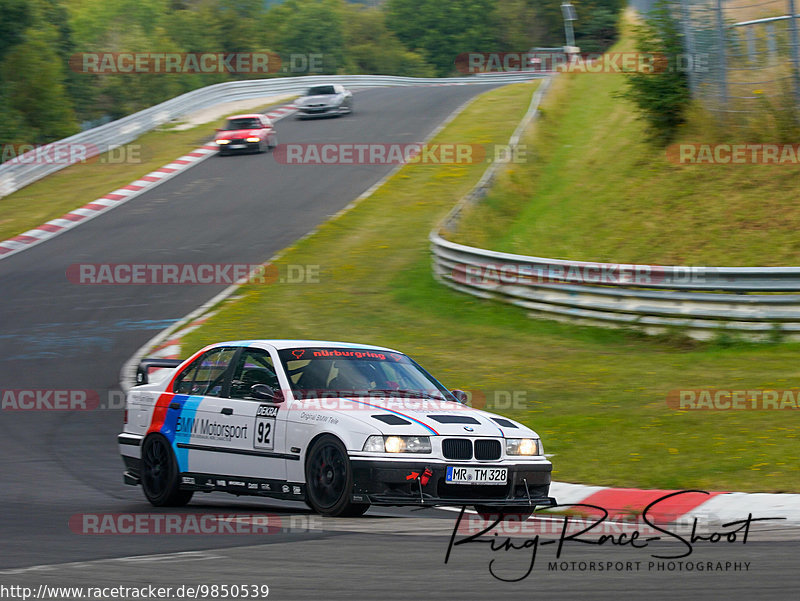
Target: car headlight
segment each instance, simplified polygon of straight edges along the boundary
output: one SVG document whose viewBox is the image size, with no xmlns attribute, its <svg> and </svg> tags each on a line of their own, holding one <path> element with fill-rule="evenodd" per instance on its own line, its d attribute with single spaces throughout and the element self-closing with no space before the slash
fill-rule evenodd
<svg viewBox="0 0 800 601">
<path fill-rule="evenodd" d="M 539 441 L 536 439 L 525 438 L 523 439 L 506 439 L 506 455 L 532 456 L 541 454 Z"/>
<path fill-rule="evenodd" d="M 230 140 L 226 139 L 219 139 L 215 141 L 218 145 L 222 145 L 229 144 L 230 142 Z"/>
<path fill-rule="evenodd" d="M 367 438 L 362 450 L 370 452 L 401 453 L 431 453 L 431 447 L 430 438 L 426 436 L 392 436 L 372 435 Z"/>
<path fill-rule="evenodd" d="M 260 138 L 256 137 L 250 137 L 246 138 L 246 141 L 252 143 L 261 141 L 260 140 Z"/>
</svg>

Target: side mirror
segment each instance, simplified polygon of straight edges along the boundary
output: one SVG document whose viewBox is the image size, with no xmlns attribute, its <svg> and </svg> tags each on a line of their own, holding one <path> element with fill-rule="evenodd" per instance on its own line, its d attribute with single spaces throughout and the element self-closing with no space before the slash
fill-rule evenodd
<svg viewBox="0 0 800 601">
<path fill-rule="evenodd" d="M 268 385 L 264 384 L 255 384 L 250 389 L 250 393 L 253 398 L 277 403 L 283 402 L 284 400 L 283 396 L 280 391 L 277 391 Z"/>
<path fill-rule="evenodd" d="M 468 396 L 466 392 L 462 390 L 458 389 L 454 389 L 450 391 L 459 403 L 463 404 L 467 404 L 468 400 Z"/>
</svg>

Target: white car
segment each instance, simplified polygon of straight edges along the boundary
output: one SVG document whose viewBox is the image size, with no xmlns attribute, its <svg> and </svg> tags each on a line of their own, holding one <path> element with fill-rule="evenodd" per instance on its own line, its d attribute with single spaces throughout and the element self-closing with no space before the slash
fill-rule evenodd
<svg viewBox="0 0 800 601">
<path fill-rule="evenodd" d="M 353 110 L 353 96 L 351 91 L 338 84 L 321 84 L 310 87 L 303 96 L 297 99 L 294 103 L 297 109 L 296 117 L 300 119 L 313 117 L 350 114 Z"/>
<path fill-rule="evenodd" d="M 148 500 L 155 506 L 184 506 L 196 491 L 214 491 L 305 501 L 313 510 L 329 516 L 361 515 L 371 505 L 473 505 L 482 513 L 531 513 L 536 506 L 552 506 L 556 501 L 548 496 L 552 465 L 545 457 L 538 434 L 518 422 L 467 406 L 464 392 L 448 390 L 408 356 L 388 348 L 350 343 L 294 340 L 249 340 L 212 344 L 186 360 L 142 360 L 137 377 L 139 384 L 128 393 L 124 430 L 118 438 L 127 484 L 141 485 Z M 167 368 L 149 376 L 151 367 Z"/>
</svg>

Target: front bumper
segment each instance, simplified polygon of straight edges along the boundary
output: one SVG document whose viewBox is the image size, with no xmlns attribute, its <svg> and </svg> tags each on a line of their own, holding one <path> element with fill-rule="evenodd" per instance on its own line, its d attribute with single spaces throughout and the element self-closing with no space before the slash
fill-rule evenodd
<svg viewBox="0 0 800 601">
<path fill-rule="evenodd" d="M 126 469 L 123 475 L 124 484 L 137 486 L 141 483 L 141 461 L 139 458 L 126 455 L 121 455 Z"/>
<path fill-rule="evenodd" d="M 344 106 L 340 105 L 336 106 L 310 107 L 297 107 L 297 115 L 300 117 L 307 117 L 322 116 L 338 114 L 344 111 Z"/>
<path fill-rule="evenodd" d="M 367 502 L 374 505 L 412 505 L 416 506 L 451 505 L 517 506 L 554 506 L 557 500 L 548 496 L 551 477 L 552 465 L 548 462 L 517 464 L 495 462 L 478 464 L 454 461 L 448 462 L 400 461 L 351 458 L 354 477 L 352 501 L 359 503 Z M 502 485 L 467 485 L 449 484 L 445 482 L 447 466 L 490 467 L 508 467 L 508 481 Z M 423 484 L 426 468 L 431 474 Z"/>
<path fill-rule="evenodd" d="M 261 142 L 247 142 L 238 140 L 229 144 L 217 145 L 220 153 L 223 154 L 242 152 L 243 153 L 260 151 L 261 146 Z"/>
</svg>

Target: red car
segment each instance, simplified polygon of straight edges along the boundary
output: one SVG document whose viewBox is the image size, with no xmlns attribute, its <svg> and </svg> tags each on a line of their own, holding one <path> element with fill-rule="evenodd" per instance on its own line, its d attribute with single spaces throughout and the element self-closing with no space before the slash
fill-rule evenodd
<svg viewBox="0 0 800 601">
<path fill-rule="evenodd" d="M 228 118 L 223 128 L 218 129 L 215 141 L 219 149 L 219 154 L 223 155 L 235 152 L 246 152 L 250 151 L 261 152 L 273 149 L 277 146 L 277 134 L 273 124 L 267 116 L 259 114 L 246 114 L 233 116 Z"/>
</svg>

